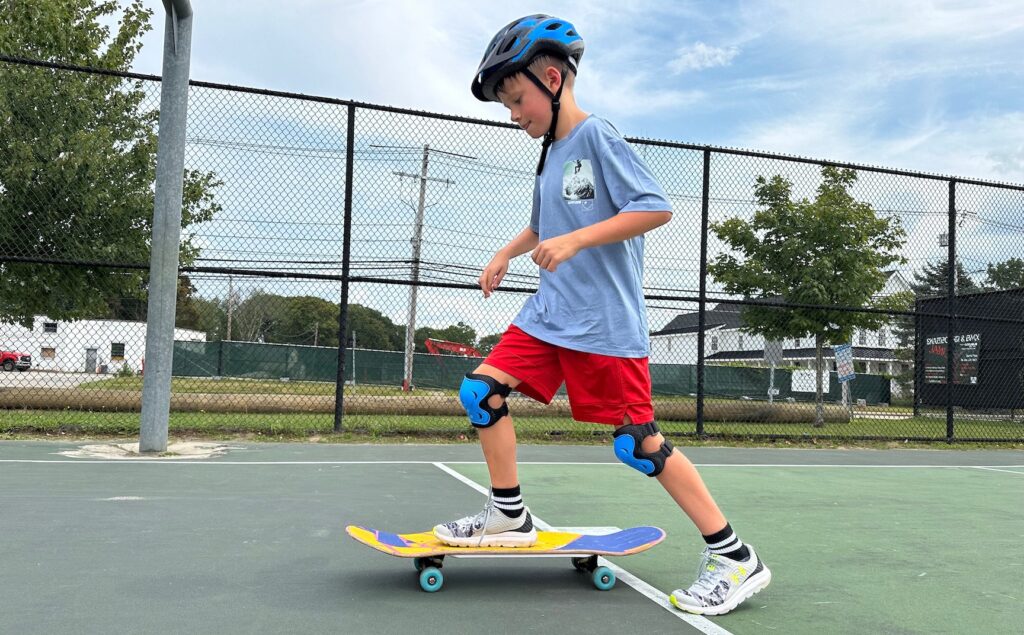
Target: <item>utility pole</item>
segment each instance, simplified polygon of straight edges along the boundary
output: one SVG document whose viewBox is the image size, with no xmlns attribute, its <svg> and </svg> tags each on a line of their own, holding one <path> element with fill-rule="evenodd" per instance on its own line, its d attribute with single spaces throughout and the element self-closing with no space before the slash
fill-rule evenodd
<svg viewBox="0 0 1024 635">
<path fill-rule="evenodd" d="M 419 196 L 413 237 L 411 241 L 413 248 L 412 283 L 410 287 L 408 316 L 406 329 L 404 371 L 402 389 L 407 392 L 413 389 L 412 379 L 415 327 L 417 298 L 420 270 L 420 257 L 427 182 L 433 181 L 450 185 L 455 183 L 447 179 L 429 177 L 428 172 L 430 147 L 428 143 L 423 148 L 421 171 L 419 175 L 402 172 L 395 172 L 397 176 L 415 178 L 419 179 Z"/>
</svg>

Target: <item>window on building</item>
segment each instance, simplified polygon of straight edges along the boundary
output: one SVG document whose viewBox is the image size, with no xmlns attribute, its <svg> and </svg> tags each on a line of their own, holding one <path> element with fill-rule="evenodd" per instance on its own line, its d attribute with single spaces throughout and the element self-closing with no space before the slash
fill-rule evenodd
<svg viewBox="0 0 1024 635">
<path fill-rule="evenodd" d="M 712 351 L 716 351 L 718 350 L 719 340 L 717 336 L 713 336 L 711 339 L 711 349 Z"/>
<path fill-rule="evenodd" d="M 802 339 L 798 338 L 796 339 L 795 340 L 795 347 L 797 348 L 801 347 L 801 340 Z"/>
<path fill-rule="evenodd" d="M 740 334 L 742 335 L 739 335 L 739 345 L 738 347 L 740 351 L 744 350 L 744 335 Z"/>
<path fill-rule="evenodd" d="M 859 343 L 862 347 L 867 345 L 867 332 L 862 330 L 860 333 Z"/>
<path fill-rule="evenodd" d="M 880 330 L 878 336 L 878 342 L 880 347 L 886 346 L 886 333 L 884 330 Z"/>
<path fill-rule="evenodd" d="M 43 329 L 44 333 L 57 333 L 57 322 L 45 322 L 43 325 Z"/>
<path fill-rule="evenodd" d="M 40 353 L 40 357 L 43 359 L 49 359 L 51 360 L 55 358 L 56 349 L 52 347 L 42 347 Z"/>
<path fill-rule="evenodd" d="M 111 343 L 111 352 L 110 357 L 111 361 L 124 361 L 125 347 L 125 343 Z"/>
</svg>

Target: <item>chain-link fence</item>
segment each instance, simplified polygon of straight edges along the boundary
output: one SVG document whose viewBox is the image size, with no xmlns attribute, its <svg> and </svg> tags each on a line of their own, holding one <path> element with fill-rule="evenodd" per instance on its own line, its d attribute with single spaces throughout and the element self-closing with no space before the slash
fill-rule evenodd
<svg viewBox="0 0 1024 635">
<path fill-rule="evenodd" d="M 492 255 L 527 225 L 538 146 L 512 125 L 292 94 L 193 82 L 190 91 L 170 431 L 300 435 L 343 431 L 451 437 L 472 431 L 456 396 L 462 375 L 480 363 L 538 283 L 537 268 L 526 255 L 513 261 L 500 291 L 485 301 L 475 281 Z M 669 194 L 675 218 L 646 237 L 645 278 L 656 416 L 663 429 L 675 436 L 1023 440 L 1024 432 L 1024 186 L 669 142 L 629 139 Z M 160 78 L 0 58 L 0 368 L 0 431 L 137 431 L 145 363 L 146 293 Z M 512 394 L 511 409 L 521 436 L 605 435 L 609 428 L 571 421 L 564 391 L 546 406 Z"/>
</svg>

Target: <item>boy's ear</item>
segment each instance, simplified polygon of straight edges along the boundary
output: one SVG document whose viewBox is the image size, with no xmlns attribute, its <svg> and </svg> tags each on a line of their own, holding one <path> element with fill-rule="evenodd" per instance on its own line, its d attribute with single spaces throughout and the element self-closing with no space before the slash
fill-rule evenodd
<svg viewBox="0 0 1024 635">
<path fill-rule="evenodd" d="M 550 65 L 544 68 L 544 82 L 552 93 L 555 94 L 563 82 L 561 72 L 557 67 Z"/>
</svg>

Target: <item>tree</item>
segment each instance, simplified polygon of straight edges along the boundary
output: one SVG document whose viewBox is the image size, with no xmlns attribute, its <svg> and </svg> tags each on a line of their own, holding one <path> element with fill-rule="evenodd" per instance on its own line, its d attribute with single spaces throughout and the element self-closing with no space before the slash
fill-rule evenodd
<svg viewBox="0 0 1024 635">
<path fill-rule="evenodd" d="M 894 263 L 905 261 L 898 253 L 906 238 L 897 217 L 879 218 L 869 203 L 856 201 L 849 192 L 858 177 L 854 170 L 825 166 L 821 170 L 822 182 L 813 201 L 792 199 L 792 183 L 778 174 L 770 179 L 758 176 L 754 190 L 758 208 L 750 222 L 737 217 L 712 225 L 712 231 L 736 253 L 720 254 L 707 269 L 727 292 L 750 298 L 820 306 L 814 309 L 746 305 L 741 313 L 747 331 L 773 339 L 811 337 L 815 338 L 817 378 L 815 426 L 824 423 L 821 378 L 823 345 L 850 342 L 855 329 L 877 329 L 887 322 L 887 315 L 838 311 L 827 307 L 846 306 L 896 310 L 899 302 L 875 296 L 884 288 L 887 278 L 886 269 Z"/>
<path fill-rule="evenodd" d="M 1024 288 L 1024 259 L 1014 257 L 996 265 L 988 264 L 987 271 L 986 283 L 991 286 L 997 289 L 1004 290 L 1019 288 Z"/>
<path fill-rule="evenodd" d="M 346 340 L 351 345 L 354 331 L 357 346 L 362 349 L 385 350 L 402 350 L 404 346 L 404 327 L 393 323 L 389 318 L 376 310 L 359 304 L 350 304 L 348 308 L 348 318 L 346 332 Z"/>
<path fill-rule="evenodd" d="M 274 342 L 333 347 L 338 346 L 338 320 L 339 306 L 322 298 L 310 296 L 289 297 L 283 320 L 273 338 Z"/>
<path fill-rule="evenodd" d="M 0 63 L 0 256 L 136 265 L 148 263 L 152 224 L 158 112 L 142 82 L 101 75 L 45 69 Z M 0 3 L 0 53 L 88 67 L 127 72 L 141 47 L 141 36 L 150 29 L 151 13 L 137 0 L 125 7 L 115 34 L 100 21 L 120 11 L 117 3 L 92 0 L 5 0 Z M 35 313 L 56 319 L 107 316 L 111 299 L 138 298 L 144 287 L 144 270 L 78 265 L 74 266 L 0 261 L 0 320 L 30 324 Z M 182 227 L 209 220 L 220 209 L 212 194 L 219 182 L 213 174 L 186 170 L 182 211 Z M 190 265 L 199 251 L 186 231 L 181 241 L 181 262 Z"/>
<path fill-rule="evenodd" d="M 502 338 L 503 334 L 504 333 L 500 332 L 485 336 L 480 338 L 476 347 L 484 355 L 489 354 Z"/>
<path fill-rule="evenodd" d="M 946 259 L 935 263 L 926 263 L 920 271 L 914 273 L 914 279 L 911 285 L 915 296 L 919 298 L 933 296 L 946 296 L 948 291 L 948 285 L 949 265 Z M 959 260 L 956 260 L 954 266 L 954 287 L 957 294 L 976 292 L 981 290 Z"/>
</svg>

